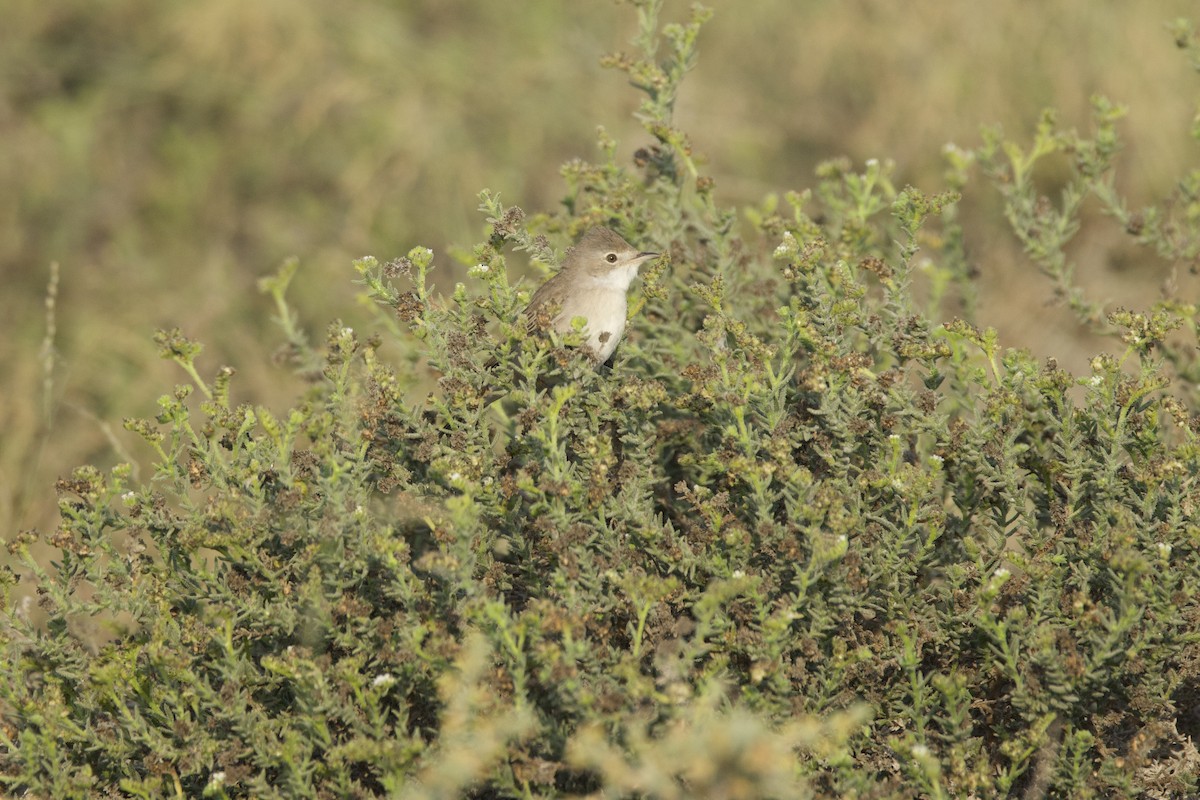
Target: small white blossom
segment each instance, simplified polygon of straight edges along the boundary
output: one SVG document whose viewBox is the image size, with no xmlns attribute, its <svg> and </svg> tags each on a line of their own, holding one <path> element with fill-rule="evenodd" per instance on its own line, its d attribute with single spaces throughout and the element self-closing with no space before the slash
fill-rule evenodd
<svg viewBox="0 0 1200 800">
<path fill-rule="evenodd" d="M 913 756 L 917 758 L 925 758 L 929 756 L 930 752 L 927 746 L 923 744 L 915 744 L 911 751 Z"/>
<path fill-rule="evenodd" d="M 224 771 L 214 771 L 210 776 L 209 787 L 214 788 L 223 786 L 226 778 L 226 775 Z"/>
<path fill-rule="evenodd" d="M 372 686 L 375 687 L 390 685 L 395 682 L 395 678 L 389 673 L 384 672 L 378 675 L 372 680 Z"/>
<path fill-rule="evenodd" d="M 733 571 L 732 576 L 733 578 L 738 579 L 743 578 L 745 574 L 742 569 L 738 569 Z"/>
<path fill-rule="evenodd" d="M 341 337 L 348 337 L 353 336 L 354 330 L 349 326 L 341 328 L 340 333 Z"/>
<path fill-rule="evenodd" d="M 1156 545 L 1156 547 L 1161 557 L 1168 559 L 1173 549 L 1171 543 L 1161 542 Z"/>
<path fill-rule="evenodd" d="M 1008 569 L 1003 567 L 999 567 L 994 571 L 993 576 L 998 579 L 1003 580 L 1008 578 L 1011 574 Z"/>
<path fill-rule="evenodd" d="M 930 460 L 939 465 L 944 463 L 945 459 L 941 456 L 937 454 L 933 454 L 930 456 Z"/>
<path fill-rule="evenodd" d="M 462 480 L 462 475 L 458 471 L 454 471 L 448 475 L 448 479 L 452 482 L 456 482 Z"/>
<path fill-rule="evenodd" d="M 790 231 L 786 231 L 783 236 L 783 240 L 777 247 L 774 252 L 774 257 L 781 258 L 788 256 L 796 247 L 796 241 L 794 236 Z"/>
</svg>

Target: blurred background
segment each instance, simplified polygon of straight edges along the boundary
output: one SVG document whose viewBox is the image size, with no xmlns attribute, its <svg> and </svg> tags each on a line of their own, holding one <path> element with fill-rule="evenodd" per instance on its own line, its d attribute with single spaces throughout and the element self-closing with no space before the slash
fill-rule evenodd
<svg viewBox="0 0 1200 800">
<path fill-rule="evenodd" d="M 475 196 L 485 186 L 530 212 L 555 210 L 563 192 L 558 167 L 569 158 L 597 159 L 596 125 L 618 137 L 625 159 L 648 139 L 630 115 L 640 98 L 619 73 L 597 66 L 603 53 L 629 49 L 637 22 L 632 8 L 612 2 L 437 0 L 202 0 L 7 0 L 0 41 L 0 539 L 26 527 L 55 525 L 53 481 L 83 462 L 103 467 L 132 459 L 148 477 L 148 448 L 121 427 L 123 417 L 155 415 L 157 397 L 185 378 L 176 365 L 158 360 L 151 337 L 156 328 L 177 326 L 207 346 L 198 364 L 206 377 L 224 363 L 237 368 L 234 399 L 286 410 L 300 388 L 286 368 L 273 364 L 273 310 L 254 282 L 294 254 L 302 265 L 290 296 L 316 338 L 334 318 L 362 324 L 350 260 L 368 253 L 387 260 L 420 243 L 436 250 L 445 286 L 459 276 L 447 248 L 477 241 L 485 227 Z M 1066 125 L 1089 128 L 1089 96 L 1098 92 L 1128 106 L 1119 186 L 1135 206 L 1169 194 L 1178 175 L 1196 165 L 1196 145 L 1188 136 L 1200 83 L 1164 25 L 1196 9 L 1184 0 L 999 0 L 989 3 L 948 0 L 759 0 L 755 3 L 709 0 L 717 15 L 700 36 L 700 60 L 680 100 L 677 119 L 707 160 L 724 205 L 758 204 L 766 193 L 811 187 L 816 163 L 835 157 L 892 159 L 896 183 L 941 190 L 943 144 L 978 145 L 980 125 L 1001 123 L 1009 136 L 1028 142 L 1042 108 L 1054 105 Z M 980 267 L 980 323 L 998 327 L 1007 346 L 1023 346 L 1079 371 L 1089 354 L 1116 345 L 1086 337 L 1067 311 L 1045 304 L 1050 290 L 1005 232 L 992 192 L 979 180 L 964 199 L 970 253 Z M 1098 224 L 1083 231 L 1074 252 L 1080 278 L 1095 298 L 1134 307 L 1152 302 L 1171 267 L 1130 246 L 1113 227 Z M 45 311 L 52 262 L 60 269 L 51 343 Z M 685 20 L 687 3 L 668 1 L 664 19 Z"/>
</svg>

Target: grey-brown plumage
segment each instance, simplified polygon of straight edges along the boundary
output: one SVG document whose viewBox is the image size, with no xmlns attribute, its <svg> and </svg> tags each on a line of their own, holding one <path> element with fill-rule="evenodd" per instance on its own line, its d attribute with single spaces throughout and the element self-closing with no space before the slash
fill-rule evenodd
<svg viewBox="0 0 1200 800">
<path fill-rule="evenodd" d="M 569 332 L 573 318 L 585 318 L 585 346 L 597 363 L 603 363 L 611 357 L 623 335 L 627 312 L 627 291 L 642 264 L 659 254 L 653 252 L 639 251 L 608 227 L 596 227 L 589 230 L 567 254 L 560 271 L 537 290 L 524 313 L 531 322 L 543 306 L 556 310 L 550 324 L 558 332 Z"/>
</svg>

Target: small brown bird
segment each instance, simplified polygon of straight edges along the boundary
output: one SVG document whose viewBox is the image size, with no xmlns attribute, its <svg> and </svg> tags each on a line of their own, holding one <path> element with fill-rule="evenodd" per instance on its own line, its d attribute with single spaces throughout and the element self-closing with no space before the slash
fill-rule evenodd
<svg viewBox="0 0 1200 800">
<path fill-rule="evenodd" d="M 608 227 L 593 227 L 567 253 L 561 270 L 536 291 L 524 313 L 531 321 L 543 305 L 559 309 L 550 324 L 558 332 L 570 332 L 572 320 L 580 316 L 587 321 L 584 331 L 585 345 L 596 364 L 603 364 L 611 357 L 623 335 L 627 312 L 627 291 L 642 264 L 660 254 L 653 252 L 639 251 Z"/>
</svg>

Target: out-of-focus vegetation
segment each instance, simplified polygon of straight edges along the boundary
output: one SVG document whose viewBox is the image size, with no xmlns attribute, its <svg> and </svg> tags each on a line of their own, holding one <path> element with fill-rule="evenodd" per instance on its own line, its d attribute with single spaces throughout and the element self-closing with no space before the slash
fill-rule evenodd
<svg viewBox="0 0 1200 800">
<path fill-rule="evenodd" d="M 617 74 L 596 67 L 602 53 L 624 48 L 634 29 L 628 15 L 609 3 L 564 4 L 540 0 L 317 3 L 298 1 L 167 3 L 143 0 L 17 2 L 6 5 L 0 39 L 0 359 L 0 530 L 52 524 L 51 482 L 83 461 L 104 465 L 145 453 L 119 425 L 124 416 L 151 414 L 161 386 L 177 378 L 157 357 L 148 335 L 158 326 L 178 326 L 208 344 L 203 361 L 237 366 L 244 399 L 279 406 L 296 395 L 291 371 L 268 364 L 271 303 L 255 290 L 255 280 L 292 254 L 303 262 L 293 299 L 315 319 L 356 318 L 346 266 L 355 255 L 404 253 L 416 239 L 437 248 L 478 238 L 475 192 L 484 185 L 528 209 L 553 209 L 564 191 L 558 169 L 570 156 L 594 157 L 594 125 L 608 123 L 627 159 L 646 137 L 629 115 L 635 101 Z M 945 140 L 976 143 L 983 122 L 1027 131 L 1044 105 L 1054 105 L 1068 124 L 1087 125 L 1088 98 L 1096 90 L 1130 106 L 1123 190 L 1134 202 L 1166 194 L 1185 152 L 1194 96 L 1186 63 L 1164 46 L 1166 21 L 1190 10 L 1189 2 L 1095 2 L 959 4 L 763 0 L 752 4 L 713 3 L 720 22 L 703 31 L 703 58 L 678 105 L 678 120 L 710 160 L 723 203 L 755 202 L 767 189 L 810 186 L 815 163 L 837 155 L 895 159 L 898 182 L 937 183 Z M 1069 314 L 1044 307 L 1045 285 L 1004 233 L 967 242 L 981 273 L 981 322 L 998 325 L 1007 341 L 1064 356 L 1078 328 Z M 1152 297 L 1167 268 L 1140 255 L 1126 259 L 1104 237 L 1083 237 L 1075 255 L 1090 284 L 1133 306 Z M 45 299 L 52 261 L 60 265 L 53 350 L 47 352 Z M 963 213 L 995 199 L 968 194 Z"/>
</svg>

